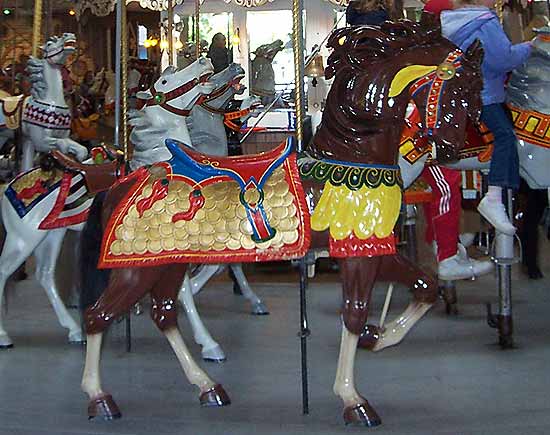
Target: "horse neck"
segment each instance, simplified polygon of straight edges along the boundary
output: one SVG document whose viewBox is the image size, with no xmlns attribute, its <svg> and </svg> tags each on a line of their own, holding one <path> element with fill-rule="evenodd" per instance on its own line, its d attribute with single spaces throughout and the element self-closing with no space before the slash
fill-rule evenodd
<svg viewBox="0 0 550 435">
<path fill-rule="evenodd" d="M 172 138 L 191 146 L 191 141 L 190 136 L 184 117 L 170 112 L 158 106 L 154 106 L 146 109 L 149 112 L 148 117 L 153 121 L 152 126 L 155 127 L 161 127 L 165 128 L 165 133 L 162 138 Z"/>
<path fill-rule="evenodd" d="M 228 155 L 228 147 L 227 138 L 223 121 L 223 115 L 211 112 L 201 106 L 196 105 L 192 110 L 191 115 L 188 119 L 188 123 L 190 130 L 192 146 L 200 152 L 213 155 L 222 156 Z"/>
<path fill-rule="evenodd" d="M 43 98 L 44 102 L 53 104 L 59 106 L 67 106 L 64 95 L 62 75 L 60 66 L 51 64 L 45 60 L 44 65 L 43 76 L 46 83 L 46 91 Z"/>
<path fill-rule="evenodd" d="M 404 90 L 401 95 L 394 98 L 392 107 L 387 106 L 382 108 L 376 113 L 376 108 L 359 116 L 346 102 L 353 99 L 347 95 L 349 84 L 358 77 L 355 71 L 339 72 L 335 79 L 327 98 L 320 126 L 307 150 L 313 157 L 360 163 L 393 165 L 397 163 L 399 141 L 404 122 L 405 111 L 409 100 L 408 89 Z M 365 74 L 359 79 L 369 83 L 380 82 L 381 77 L 384 84 L 376 88 L 378 92 L 388 92 L 390 82 L 399 68 L 386 68 L 381 74 Z M 368 88 L 365 84 L 364 89 Z"/>
</svg>

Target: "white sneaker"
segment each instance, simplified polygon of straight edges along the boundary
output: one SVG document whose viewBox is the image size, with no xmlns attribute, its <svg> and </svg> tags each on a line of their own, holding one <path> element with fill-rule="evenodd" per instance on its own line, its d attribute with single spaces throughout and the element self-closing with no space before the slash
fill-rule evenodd
<svg viewBox="0 0 550 435">
<path fill-rule="evenodd" d="M 477 208 L 478 212 L 498 231 L 511 236 L 515 234 L 516 229 L 509 220 L 508 216 L 505 210 L 504 205 L 500 202 L 490 200 L 485 196 L 480 202 Z"/>
<path fill-rule="evenodd" d="M 459 235 L 459 239 L 461 244 L 466 248 L 467 248 L 473 244 L 475 239 L 476 234 L 474 233 L 466 232 L 468 233 L 463 233 Z"/>
<path fill-rule="evenodd" d="M 459 244 L 459 251 L 455 256 L 445 259 L 438 264 L 438 276 L 440 280 L 451 281 L 465 279 L 472 279 L 479 276 L 490 273 L 494 270 L 494 264 L 490 261 L 481 261 L 469 258 L 466 253 L 464 247 Z"/>
</svg>

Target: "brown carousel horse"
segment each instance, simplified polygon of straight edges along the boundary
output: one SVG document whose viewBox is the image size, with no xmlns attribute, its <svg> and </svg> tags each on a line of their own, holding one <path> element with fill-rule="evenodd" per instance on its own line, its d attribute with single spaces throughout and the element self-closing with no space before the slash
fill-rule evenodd
<svg viewBox="0 0 550 435">
<path fill-rule="evenodd" d="M 87 309 L 84 320 L 87 336 L 87 348 L 82 387 L 89 397 L 89 417 L 117 418 L 121 416 L 115 401 L 101 386 L 99 365 L 102 335 L 110 324 L 149 292 L 152 300 L 151 317 L 169 341 L 189 381 L 199 387 L 201 406 L 223 406 L 230 403 L 227 393 L 196 364 L 185 345 L 177 325 L 177 296 L 189 263 L 262 261 L 283 260 L 304 256 L 308 249 L 329 248 L 331 255 L 339 259 L 343 289 L 343 323 L 341 348 L 334 391 L 344 402 L 344 422 L 374 426 L 382 422 L 374 410 L 354 386 L 354 361 L 358 339 L 366 324 L 372 288 L 377 280 L 397 280 L 410 287 L 414 298 L 404 313 L 374 338 L 377 350 L 397 343 L 437 300 L 437 287 L 434 279 L 396 253 L 393 230 L 401 205 L 401 178 L 396 164 L 405 111 L 412 98 L 422 114 L 421 133 L 427 135 L 441 161 L 454 158 L 456 144 L 463 144 L 467 118 L 477 119 L 481 108 L 479 68 L 483 51 L 476 43 L 465 54 L 441 36 L 440 30 L 405 21 L 385 24 L 380 28 L 367 27 L 339 29 L 332 35 L 328 45 L 334 50 L 328 61 L 327 78 L 334 78 L 321 126 L 310 145 L 299 159 L 291 151 L 291 140 L 269 153 L 256 156 L 220 158 L 195 153 L 182 144 L 168 140 L 167 145 L 174 157 L 169 161 L 138 170 L 109 190 L 102 200 L 96 197 L 84 235 L 83 251 L 88 257 L 82 266 L 85 275 L 83 291 L 97 291 L 96 279 L 102 271 L 107 288 L 95 304 Z M 157 95 L 158 104 L 168 100 L 165 95 Z"/>
</svg>

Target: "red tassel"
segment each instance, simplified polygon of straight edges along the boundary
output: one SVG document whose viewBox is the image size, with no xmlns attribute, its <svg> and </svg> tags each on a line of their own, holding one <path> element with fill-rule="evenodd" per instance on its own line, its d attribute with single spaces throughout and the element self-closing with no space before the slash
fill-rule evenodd
<svg viewBox="0 0 550 435">
<path fill-rule="evenodd" d="M 200 190 L 193 190 L 189 195 L 189 199 L 190 205 L 188 210 L 184 212 L 176 213 L 172 218 L 173 223 L 177 222 L 181 220 L 189 221 L 193 219 L 198 211 L 204 206 L 205 199 Z"/>
<path fill-rule="evenodd" d="M 137 202 L 136 206 L 139 216 L 142 217 L 144 211 L 150 209 L 155 202 L 159 200 L 163 199 L 167 196 L 168 192 L 168 180 L 162 179 L 154 182 L 152 187 L 152 191 L 151 195 L 147 198 L 142 199 Z"/>
</svg>

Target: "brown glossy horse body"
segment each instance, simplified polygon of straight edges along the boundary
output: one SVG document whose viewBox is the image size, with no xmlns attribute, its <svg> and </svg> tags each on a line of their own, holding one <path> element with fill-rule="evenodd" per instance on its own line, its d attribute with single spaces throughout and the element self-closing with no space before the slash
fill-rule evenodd
<svg viewBox="0 0 550 435">
<path fill-rule="evenodd" d="M 433 86 L 420 87 L 413 93 L 409 92 L 411 86 L 430 72 L 449 71 L 449 57 L 457 48 L 441 36 L 438 28 L 427 28 L 408 21 L 384 24 L 381 29 L 371 27 L 347 28 L 334 32 L 328 44 L 334 50 L 328 61 L 327 76 L 334 79 L 320 129 L 306 151 L 310 158 L 360 164 L 395 166 L 397 161 L 400 137 L 407 105 L 412 97 L 426 122 L 420 129 L 436 147 L 438 160 L 452 159 L 457 151 L 455 146 L 464 142 L 465 127 L 468 117 L 477 118 L 481 109 L 479 68 L 483 54 L 477 44 L 466 53 L 460 53 L 457 64 L 438 93 L 436 103 L 429 99 Z M 99 377 L 99 359 L 102 334 L 112 321 L 127 310 L 145 294 L 151 294 L 153 319 L 158 328 L 165 333 L 190 381 L 199 387 L 201 404 L 219 406 L 227 404 L 229 400 L 222 388 L 194 363 L 177 328 L 176 296 L 188 266 L 182 263 L 163 266 L 112 269 L 106 290 L 95 304 L 86 311 L 87 351 L 82 387 L 90 398 L 89 415 L 110 418 L 119 416 L 119 411 L 111 396 L 102 389 Z M 385 331 L 376 331 L 374 348 L 378 350 L 397 343 L 435 302 L 437 289 L 433 279 L 399 255 L 359 256 L 340 259 L 343 288 L 343 302 L 344 322 L 340 355 L 334 390 L 344 401 L 344 422 L 372 426 L 380 424 L 380 419 L 368 401 L 355 390 L 353 367 L 357 341 L 366 324 L 372 288 L 377 280 L 399 281 L 413 289 L 413 300 L 405 312 L 387 326 Z M 103 211 L 92 210 L 89 225 L 96 219 L 103 229 L 116 207 L 131 188 L 133 180 L 113 186 L 106 196 Z M 322 195 L 323 185 L 311 180 L 304 180 L 304 190 L 314 206 Z M 312 248 L 328 247 L 328 232 L 312 232 Z M 431 122 L 433 111 L 440 114 Z"/>
</svg>

